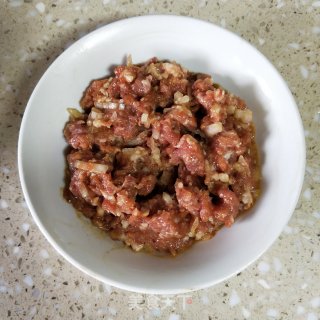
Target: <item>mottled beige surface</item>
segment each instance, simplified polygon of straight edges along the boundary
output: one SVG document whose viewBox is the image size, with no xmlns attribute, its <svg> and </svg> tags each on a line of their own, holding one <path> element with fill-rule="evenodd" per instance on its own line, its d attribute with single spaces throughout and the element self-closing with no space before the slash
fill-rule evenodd
<svg viewBox="0 0 320 320">
<path fill-rule="evenodd" d="M 1 250 L 0 267 L 0 319 L 171 319 L 298 319 L 317 320 L 320 316 L 320 160 L 319 156 L 320 94 L 319 74 L 320 52 L 320 1 L 295 0 L 261 1 L 151 1 L 118 1 L 114 0 L 84 1 L 9 1 L 1 0 L 0 5 L 0 188 L 0 246 Z M 295 97 L 304 122 L 307 146 L 307 166 L 306 177 L 300 201 L 292 218 L 279 239 L 259 260 L 239 275 L 212 288 L 181 296 L 157 296 L 133 294 L 104 285 L 78 271 L 55 252 L 35 225 L 25 204 L 20 188 L 16 163 L 18 130 L 27 100 L 39 78 L 53 60 L 71 43 L 83 35 L 99 26 L 121 18 L 150 13 L 171 13 L 198 17 L 223 26 L 245 38 L 270 59 L 288 83 Z"/>
</svg>

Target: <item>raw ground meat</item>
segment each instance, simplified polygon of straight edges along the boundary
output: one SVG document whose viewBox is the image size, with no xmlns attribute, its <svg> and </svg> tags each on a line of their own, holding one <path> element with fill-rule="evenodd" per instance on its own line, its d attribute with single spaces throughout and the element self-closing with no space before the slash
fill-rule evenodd
<svg viewBox="0 0 320 320">
<path fill-rule="evenodd" d="M 153 252 L 168 253 L 174 255 L 189 247 L 197 240 L 209 239 L 223 226 L 231 226 L 238 215 L 252 207 L 259 196 L 261 178 L 251 111 L 247 108 L 245 102 L 214 83 L 210 75 L 191 72 L 176 63 L 153 58 L 143 64 L 133 65 L 130 61 L 126 64 L 115 67 L 113 76 L 91 82 L 81 101 L 82 112 L 69 108 L 70 118 L 63 132 L 68 143 L 65 197 L 78 210 L 91 220 L 98 227 L 108 232 L 113 239 L 121 240 L 136 251 L 143 249 Z"/>
</svg>

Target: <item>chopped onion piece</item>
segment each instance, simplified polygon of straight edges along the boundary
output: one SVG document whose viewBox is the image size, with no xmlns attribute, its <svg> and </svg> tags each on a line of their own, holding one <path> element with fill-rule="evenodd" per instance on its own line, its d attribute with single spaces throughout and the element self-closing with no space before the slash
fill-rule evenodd
<svg viewBox="0 0 320 320">
<path fill-rule="evenodd" d="M 234 105 L 228 105 L 227 108 L 227 113 L 230 114 L 234 114 L 236 109 L 236 106 Z"/>
<path fill-rule="evenodd" d="M 200 218 L 196 217 L 192 225 L 189 234 L 188 232 L 189 237 L 193 237 L 195 236 L 195 232 L 197 228 L 199 225 L 199 219 Z"/>
<path fill-rule="evenodd" d="M 173 75 L 174 77 L 178 77 L 183 75 L 183 72 L 180 66 L 179 65 L 167 62 L 164 62 L 162 65 L 166 72 Z"/>
<path fill-rule="evenodd" d="M 248 123 L 252 122 L 252 111 L 248 109 L 244 109 L 244 110 L 237 109 L 235 112 L 235 117 L 244 123 L 248 124 Z"/>
<path fill-rule="evenodd" d="M 246 192 L 242 195 L 241 201 L 245 204 L 248 205 L 251 205 L 253 201 L 253 198 L 250 192 L 248 191 Z"/>
<path fill-rule="evenodd" d="M 98 109 L 93 107 L 91 110 L 90 114 L 89 115 L 90 118 L 95 120 L 96 119 L 102 119 L 103 117 L 103 113 L 99 111 L 101 110 Z"/>
<path fill-rule="evenodd" d="M 208 137 L 212 137 L 223 130 L 223 127 L 221 122 L 217 122 L 212 124 L 211 124 L 205 128 L 205 132 Z"/>
<path fill-rule="evenodd" d="M 141 225 L 139 227 L 140 231 L 141 229 L 142 231 L 147 229 L 148 227 L 148 223 L 144 222 L 145 223 L 141 223 Z"/>
<path fill-rule="evenodd" d="M 131 66 L 132 64 L 132 56 L 133 55 L 129 54 L 127 56 L 127 61 L 126 62 L 127 66 Z"/>
<path fill-rule="evenodd" d="M 94 124 L 92 125 L 97 128 L 104 127 L 108 127 L 108 129 L 111 125 L 109 121 L 98 120 L 94 120 L 92 124 Z"/>
<path fill-rule="evenodd" d="M 80 183 L 79 186 L 79 190 L 82 197 L 82 198 L 87 199 L 88 199 L 89 194 L 87 189 L 85 185 L 82 183 Z"/>
<path fill-rule="evenodd" d="M 123 73 L 123 77 L 125 78 L 126 82 L 130 83 L 134 81 L 135 77 L 135 75 L 128 70 L 124 70 Z"/>
<path fill-rule="evenodd" d="M 148 114 L 147 113 L 143 113 L 141 116 L 141 123 L 146 124 L 148 123 Z"/>
<path fill-rule="evenodd" d="M 129 222 L 126 220 L 122 220 L 121 223 L 122 227 L 125 229 L 129 226 Z"/>
<path fill-rule="evenodd" d="M 108 109 L 112 110 L 117 109 L 118 105 L 119 104 L 114 102 L 108 101 L 110 102 L 105 102 L 99 103 L 101 102 L 96 102 L 95 105 L 97 108 Z"/>
<path fill-rule="evenodd" d="M 103 216 L 105 212 L 104 211 L 100 206 L 98 206 L 96 211 L 97 211 L 98 216 Z"/>
<path fill-rule="evenodd" d="M 84 115 L 78 110 L 74 108 L 67 108 L 67 110 L 72 119 L 83 119 L 83 117 Z"/>
<path fill-rule="evenodd" d="M 74 164 L 74 167 L 81 170 L 88 171 L 94 173 L 105 173 L 110 170 L 110 167 L 108 165 L 82 161 L 81 160 L 77 160 Z"/>
<path fill-rule="evenodd" d="M 171 204 L 172 203 L 172 199 L 170 195 L 168 193 L 164 192 L 163 191 L 163 196 L 162 194 L 163 199 L 167 204 Z"/>
<path fill-rule="evenodd" d="M 175 91 L 174 98 L 174 103 L 178 105 L 180 104 L 184 104 L 189 102 L 190 101 L 190 97 L 187 95 L 183 95 L 181 92 L 177 91 L 176 93 Z"/>
<path fill-rule="evenodd" d="M 131 246 L 134 251 L 139 251 L 143 249 L 144 245 L 143 244 L 139 244 L 131 243 Z"/>
</svg>

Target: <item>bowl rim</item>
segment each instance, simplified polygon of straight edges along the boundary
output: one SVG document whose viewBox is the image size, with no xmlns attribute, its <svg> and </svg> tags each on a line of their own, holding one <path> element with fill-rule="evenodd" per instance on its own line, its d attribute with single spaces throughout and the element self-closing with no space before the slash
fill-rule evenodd
<svg viewBox="0 0 320 320">
<path fill-rule="evenodd" d="M 260 51 L 246 40 L 234 33 L 215 24 L 208 21 L 186 16 L 159 14 L 154 15 L 149 15 L 135 16 L 115 21 L 100 27 L 93 31 L 88 33 L 83 37 L 76 41 L 68 48 L 61 53 L 48 67 L 41 77 L 30 96 L 26 107 L 24 113 L 19 132 L 18 145 L 18 166 L 19 176 L 24 198 L 34 220 L 42 233 L 48 241 L 60 255 L 78 269 L 92 277 L 102 282 L 112 286 L 132 292 L 152 294 L 174 294 L 185 293 L 202 289 L 207 288 L 226 280 L 245 269 L 263 255 L 278 238 L 283 229 L 290 219 L 296 207 L 303 186 L 306 161 L 306 149 L 303 125 L 298 108 L 285 80 L 274 66 Z M 62 249 L 40 220 L 39 215 L 35 209 L 26 185 L 22 147 L 22 139 L 24 135 L 28 121 L 28 113 L 31 108 L 33 99 L 42 83 L 45 81 L 46 76 L 54 67 L 57 61 L 64 58 L 69 49 L 82 43 L 86 42 L 88 38 L 98 33 L 103 29 L 107 32 L 111 29 L 117 26 L 133 23 L 139 20 L 148 20 L 153 23 L 157 19 L 174 19 L 177 23 L 181 22 L 201 24 L 216 28 L 221 32 L 224 32 L 232 36 L 243 44 L 252 48 L 259 58 L 266 62 L 282 83 L 288 97 L 295 108 L 292 108 L 296 118 L 300 136 L 301 159 L 301 169 L 298 173 L 294 197 L 295 201 L 291 203 L 286 220 L 286 223 L 275 238 L 269 239 L 262 248 L 259 254 L 245 264 L 242 265 L 234 272 L 225 277 L 201 283 L 191 288 L 163 289 L 146 289 L 141 286 L 139 287 L 126 284 L 122 282 L 116 281 L 109 277 L 103 276 L 86 267 L 75 259 L 66 251 Z"/>
</svg>

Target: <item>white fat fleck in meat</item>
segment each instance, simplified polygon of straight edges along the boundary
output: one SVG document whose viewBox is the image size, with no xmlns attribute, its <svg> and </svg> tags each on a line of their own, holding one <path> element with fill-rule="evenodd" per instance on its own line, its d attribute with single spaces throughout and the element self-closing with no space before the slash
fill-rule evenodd
<svg viewBox="0 0 320 320">
<path fill-rule="evenodd" d="M 217 122 L 212 124 L 211 124 L 205 128 L 205 132 L 208 137 L 212 137 L 218 133 L 222 132 L 223 128 L 223 126 L 221 122 Z"/>
</svg>

